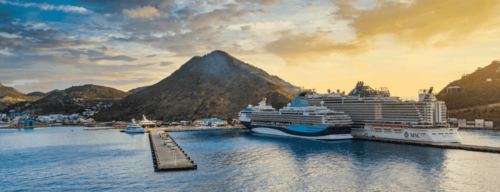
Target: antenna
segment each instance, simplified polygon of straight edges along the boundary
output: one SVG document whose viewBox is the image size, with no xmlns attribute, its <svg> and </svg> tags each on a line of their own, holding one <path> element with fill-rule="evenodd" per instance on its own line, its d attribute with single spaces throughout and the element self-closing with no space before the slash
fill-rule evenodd
<svg viewBox="0 0 500 192">
<path fill-rule="evenodd" d="M 340 93 L 340 91 L 341 90 L 337 89 L 337 93 Z"/>
<path fill-rule="evenodd" d="M 328 94 L 332 93 L 331 92 L 330 88 L 329 90 L 328 88 Z"/>
</svg>

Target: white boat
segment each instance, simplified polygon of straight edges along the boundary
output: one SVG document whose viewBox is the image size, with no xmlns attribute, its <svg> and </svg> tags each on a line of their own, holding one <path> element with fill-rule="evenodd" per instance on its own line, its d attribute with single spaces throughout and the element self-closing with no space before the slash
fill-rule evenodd
<svg viewBox="0 0 500 192">
<path fill-rule="evenodd" d="M 125 126 L 127 127 L 120 132 L 136 133 L 144 133 L 145 129 L 144 128 L 140 126 L 135 123 L 135 119 L 132 119 L 132 121 L 129 125 Z"/>
<path fill-rule="evenodd" d="M 352 135 L 355 137 L 370 137 L 421 141 L 434 142 L 459 143 L 463 140 L 458 133 L 458 127 L 452 127 L 448 122 L 446 104 L 442 101 L 438 101 L 432 92 L 433 88 L 419 91 L 419 101 L 408 100 L 404 101 L 398 97 L 391 97 L 388 88 L 373 89 L 366 85 L 362 82 L 358 82 L 355 88 L 346 96 L 338 90 L 337 93 L 319 94 L 314 93 L 307 96 L 310 103 L 315 104 L 323 103 L 327 108 L 338 111 L 342 111 L 350 116 L 353 122 Z"/>
<path fill-rule="evenodd" d="M 138 125 L 145 128 L 156 128 L 156 124 L 153 122 L 147 119 L 145 115 L 143 115 L 143 119 L 140 121 L 139 121 Z"/>
</svg>

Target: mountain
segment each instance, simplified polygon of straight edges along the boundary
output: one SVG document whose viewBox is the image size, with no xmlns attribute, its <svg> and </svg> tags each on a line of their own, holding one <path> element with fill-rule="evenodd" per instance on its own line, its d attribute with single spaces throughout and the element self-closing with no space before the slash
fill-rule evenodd
<svg viewBox="0 0 500 192">
<path fill-rule="evenodd" d="M 145 89 L 151 86 L 142 86 L 144 87 L 139 87 L 132 89 L 127 92 L 131 93 L 135 93 Z"/>
<path fill-rule="evenodd" d="M 107 105 L 113 104 L 113 103 L 130 94 L 113 88 L 95 85 L 85 85 L 81 86 L 73 86 L 64 90 L 54 90 L 50 92 L 43 98 L 34 102 L 22 102 L 11 105 L 3 111 L 14 109 L 22 112 L 28 110 L 35 111 L 39 114 L 64 113 L 62 114 L 81 113 L 86 109 L 97 110 L 96 106 Z"/>
<path fill-rule="evenodd" d="M 21 102 L 28 101 L 34 101 L 39 99 L 43 97 L 36 96 L 32 96 L 26 95 L 22 93 L 11 87 L 7 87 L 1 84 L 0 85 L 0 110 L 4 109 L 10 105 Z"/>
<path fill-rule="evenodd" d="M 265 97 L 273 107 L 280 108 L 284 106 L 292 100 L 296 92 L 296 87 L 278 77 L 270 75 L 266 72 L 256 67 L 239 60 L 222 51 L 215 51 L 202 57 L 195 56 L 168 77 L 153 85 L 141 91 L 128 96 L 119 101 L 109 108 L 96 115 L 95 119 L 99 121 L 140 119 L 144 113 L 149 119 L 180 120 L 189 120 L 212 117 L 224 119 L 237 117 L 238 113 L 250 104 L 256 104 Z"/>
<path fill-rule="evenodd" d="M 11 87 L 7 87 L 1 84 L 0 85 L 0 97 L 7 96 L 13 97 L 14 96 L 23 96 L 26 95 L 22 93 Z"/>
<path fill-rule="evenodd" d="M 500 103 L 500 61 L 493 61 L 491 64 L 483 68 L 479 67 L 477 70 L 470 74 L 463 75 L 461 79 L 454 81 L 449 84 L 442 90 L 441 90 L 437 96 L 438 99 L 446 102 L 447 108 L 451 110 L 473 107 L 491 104 Z M 451 93 L 447 93 L 447 88 L 452 86 L 458 86 L 461 88 L 461 92 Z"/>
<path fill-rule="evenodd" d="M 26 94 L 26 96 L 38 96 L 43 97 L 49 94 L 47 93 L 45 93 L 37 91 L 35 92 L 34 92 Z"/>
</svg>

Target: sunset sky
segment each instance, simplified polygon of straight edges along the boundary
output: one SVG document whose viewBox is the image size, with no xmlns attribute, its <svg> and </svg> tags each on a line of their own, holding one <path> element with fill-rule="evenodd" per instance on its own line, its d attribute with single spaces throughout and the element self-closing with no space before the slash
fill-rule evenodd
<svg viewBox="0 0 500 192">
<path fill-rule="evenodd" d="M 280 77 L 294 85 L 314 88 L 323 93 L 328 89 L 350 91 L 357 81 L 363 81 L 373 87 L 388 87 L 393 96 L 416 97 L 418 89 L 426 89 L 433 85 L 438 90 L 465 74 L 490 64 L 494 60 L 500 60 L 500 0 L 372 0 L 351 1 L 347 0 L 313 1 L 283 0 L 119 0 L 57 0 L 39 1 L 17 0 L 0 0 L 0 83 L 11 86 L 24 93 L 67 88 L 74 85 L 93 84 L 108 86 L 126 91 L 139 86 L 151 85 L 168 76 L 192 57 L 204 55 L 214 50 L 222 50 L 248 63 Z"/>
</svg>

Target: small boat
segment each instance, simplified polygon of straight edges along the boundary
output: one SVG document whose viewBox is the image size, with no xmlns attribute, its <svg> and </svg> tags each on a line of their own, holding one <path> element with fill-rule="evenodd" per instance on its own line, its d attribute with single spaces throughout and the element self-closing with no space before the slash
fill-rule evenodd
<svg viewBox="0 0 500 192">
<path fill-rule="evenodd" d="M 132 119 L 132 122 L 128 125 L 127 125 L 125 129 L 121 130 L 121 132 L 136 133 L 144 133 L 145 129 L 142 127 L 136 124 L 134 119 Z"/>
<path fill-rule="evenodd" d="M 154 122 L 147 119 L 145 115 L 143 115 L 143 119 L 140 121 L 139 121 L 138 125 L 145 128 L 156 128 L 156 123 L 154 123 Z"/>
</svg>

